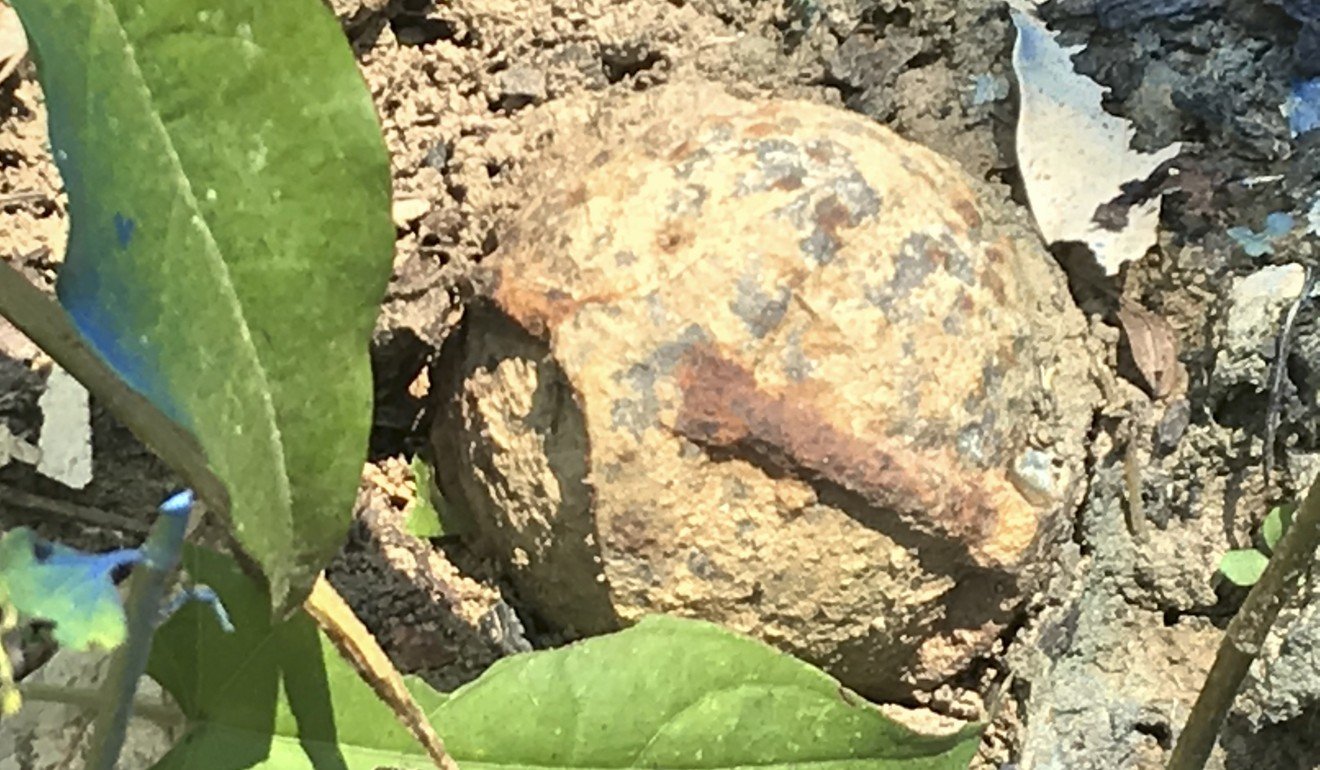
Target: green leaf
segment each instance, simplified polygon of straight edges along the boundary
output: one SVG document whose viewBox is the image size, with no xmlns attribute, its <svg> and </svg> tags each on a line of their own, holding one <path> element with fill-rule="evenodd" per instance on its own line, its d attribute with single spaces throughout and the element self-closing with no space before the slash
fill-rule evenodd
<svg viewBox="0 0 1320 770">
<path fill-rule="evenodd" d="M 1290 526 L 1297 506 L 1294 502 L 1274 507 L 1269 511 L 1262 525 L 1261 532 L 1266 549 L 1272 553 L 1280 539 Z"/>
<path fill-rule="evenodd" d="M 498 662 L 483 677 L 446 697 L 415 677 L 405 681 L 462 769 L 520 770 L 626 768 L 794 768 L 809 765 L 819 770 L 965 770 L 977 749 L 981 726 L 973 724 L 949 736 L 919 735 L 893 722 L 825 674 L 763 644 L 698 621 L 655 616 L 626 631 L 555 650 L 518 655 Z M 193 725 L 186 739 L 157 766 L 157 770 L 356 768 L 428 766 L 426 757 L 311 623 L 303 611 L 272 627 L 263 611 L 265 597 L 223 556 L 195 550 L 185 558 L 191 576 L 216 588 L 234 616 L 237 633 L 226 636 L 200 606 L 185 608 L 159 631 L 149 671 L 175 698 Z"/>
<path fill-rule="evenodd" d="M 458 690 L 433 713 L 433 723 L 461 768 L 593 768 L 660 767 L 670 768 L 799 767 L 882 770 L 963 770 L 976 752 L 981 728 L 974 724 L 950 736 L 920 735 L 898 725 L 822 672 L 762 644 L 707 623 L 661 616 L 645 619 L 631 629 L 557 650 L 502 659 L 477 681 Z"/>
<path fill-rule="evenodd" d="M 110 649 L 123 643 L 126 633 L 125 611 L 111 574 L 116 568 L 141 561 L 142 555 L 137 549 L 119 550 L 101 554 L 88 554 L 71 548 L 41 540 L 29 528 L 19 527 L 5 533 L 0 539 L 0 605 L 12 606 L 23 616 L 48 620 L 54 624 L 53 637 L 63 647 L 85 650 L 95 647 Z"/>
<path fill-rule="evenodd" d="M 70 199 L 71 233 L 57 289 L 60 300 L 84 338 L 117 373 L 162 412 L 194 434 L 213 470 L 227 488 L 233 533 L 271 582 L 273 602 L 288 608 L 299 602 L 346 532 L 366 445 L 372 398 L 367 346 L 392 259 L 389 164 L 367 90 L 333 15 L 316 0 L 13 0 L 33 47 L 47 101 L 52 145 Z"/>
<path fill-rule="evenodd" d="M 1253 585 L 1258 581 L 1268 562 L 1268 557 L 1255 549 L 1236 549 L 1228 551 L 1222 558 L 1218 569 L 1229 581 L 1239 586 L 1248 587 Z"/>
<path fill-rule="evenodd" d="M 416 495 L 405 512 L 405 531 L 417 538 L 435 538 L 445 534 L 445 529 L 440 511 L 444 504 L 432 480 L 433 473 L 428 463 L 419 456 L 415 458 L 411 466 L 416 486 Z"/>
<path fill-rule="evenodd" d="M 208 607 L 196 603 L 184 607 L 156 633 L 147 672 L 174 697 L 190 723 L 186 737 L 155 767 L 159 770 L 192 770 L 256 768 L 267 770 L 306 770 L 312 768 L 371 770 L 383 766 L 405 769 L 433 767 L 423 750 L 397 721 L 390 709 L 341 657 L 304 611 L 299 610 L 284 622 L 272 622 L 267 595 L 226 556 L 196 548 L 187 550 L 183 562 L 191 577 L 210 586 L 221 597 L 235 627 L 233 634 L 222 631 Z M 444 699 L 432 696 L 421 703 L 432 710 Z"/>
</svg>

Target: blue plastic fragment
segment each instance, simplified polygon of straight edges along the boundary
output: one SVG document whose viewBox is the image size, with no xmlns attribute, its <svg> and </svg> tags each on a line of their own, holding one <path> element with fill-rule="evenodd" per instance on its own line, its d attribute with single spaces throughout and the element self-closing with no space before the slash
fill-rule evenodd
<svg viewBox="0 0 1320 770">
<path fill-rule="evenodd" d="M 1284 212 L 1272 212 L 1266 216 L 1265 227 L 1263 233 L 1274 238 L 1278 238 L 1283 236 L 1290 232 L 1294 225 L 1294 218 L 1290 213 Z"/>
<path fill-rule="evenodd" d="M 1257 232 L 1248 227 L 1239 226 L 1228 228 L 1226 233 L 1241 245 L 1246 253 L 1253 258 L 1273 253 L 1273 242 L 1291 231 L 1295 223 L 1294 216 L 1285 212 L 1272 212 L 1266 217 L 1264 230 Z"/>
<path fill-rule="evenodd" d="M 144 557 L 140 548 L 122 549 L 101 553 L 88 553 L 47 541 L 38 540 L 34 543 L 33 554 L 36 562 L 43 566 L 67 571 L 67 575 L 81 575 L 80 579 L 70 581 L 70 587 L 74 584 L 92 583 L 109 578 L 115 569 L 142 562 Z"/>
<path fill-rule="evenodd" d="M 197 602 L 205 604 L 210 607 L 218 624 L 225 633 L 233 633 L 235 628 L 227 611 L 222 601 L 212 588 L 203 584 L 184 588 L 173 595 L 167 604 L 163 605 L 157 625 L 163 624 L 189 602 Z"/>
<path fill-rule="evenodd" d="M 190 488 L 177 493 L 167 499 L 160 505 L 159 509 L 161 513 L 169 515 L 179 515 L 186 516 L 190 514 L 191 510 L 195 503 L 195 494 Z"/>
<path fill-rule="evenodd" d="M 229 615 L 220 598 L 208 585 L 196 585 L 189 592 L 194 600 L 207 604 L 213 611 L 218 623 L 226 633 L 233 633 L 235 629 Z"/>
<path fill-rule="evenodd" d="M 24 617 L 44 619 L 53 623 L 55 640 L 63 646 L 84 650 L 96 647 L 111 649 L 122 643 L 125 635 L 124 611 L 113 578 L 117 569 L 144 561 L 144 552 L 139 549 L 122 549 L 105 553 L 91 554 L 41 539 L 27 527 L 16 527 L 0 536 L 0 597 Z"/>
<path fill-rule="evenodd" d="M 988 73 L 977 74 L 972 79 L 972 92 L 971 101 L 974 106 L 980 106 L 985 104 L 999 101 L 1008 95 L 1008 84 L 1000 78 Z"/>
<path fill-rule="evenodd" d="M 1285 113 L 1288 118 L 1291 136 L 1295 138 L 1320 127 L 1320 78 L 1294 82 L 1289 96 L 1285 104 Z"/>
</svg>

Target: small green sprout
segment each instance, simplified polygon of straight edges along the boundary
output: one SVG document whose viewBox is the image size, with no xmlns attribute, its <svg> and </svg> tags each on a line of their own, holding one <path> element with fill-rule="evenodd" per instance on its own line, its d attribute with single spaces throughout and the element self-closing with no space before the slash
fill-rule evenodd
<svg viewBox="0 0 1320 770">
<path fill-rule="evenodd" d="M 417 538 L 437 538 L 446 534 L 444 522 L 444 501 L 434 483 L 432 470 L 425 460 L 419 456 L 414 459 L 411 467 L 416 487 L 416 495 L 405 511 L 405 531 Z"/>
<path fill-rule="evenodd" d="M 1290 526 L 1297 506 L 1294 502 L 1273 508 L 1265 518 L 1260 530 L 1261 545 L 1257 548 L 1231 550 L 1224 554 L 1219 565 L 1219 572 L 1229 581 L 1237 586 L 1246 587 L 1253 586 L 1260 578 L 1276 545 Z"/>
</svg>

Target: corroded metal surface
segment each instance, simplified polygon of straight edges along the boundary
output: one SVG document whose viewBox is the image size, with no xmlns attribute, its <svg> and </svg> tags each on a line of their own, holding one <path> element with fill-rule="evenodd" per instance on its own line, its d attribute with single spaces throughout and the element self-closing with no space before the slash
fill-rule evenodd
<svg viewBox="0 0 1320 770">
<path fill-rule="evenodd" d="M 855 115 L 803 102 L 744 102 L 711 87 L 686 84 L 651 91 L 607 108 L 594 124 L 562 132 L 533 181 L 528 206 L 492 262 L 487 305 L 449 349 L 435 438 L 491 552 L 512 565 L 521 586 L 534 595 L 568 588 L 549 565 L 570 548 L 595 565 L 595 581 L 607 587 L 610 607 L 587 611 L 547 596 L 552 621 L 595 629 L 660 610 L 701 616 L 749 631 L 824 665 L 858 689 L 875 693 L 936 679 L 994 637 L 1075 496 L 1093 392 L 1085 371 L 1082 322 L 1048 256 L 1032 243 L 1004 235 L 951 163 Z M 522 432 L 556 466 L 553 419 L 533 420 L 539 409 L 580 420 L 584 495 L 576 501 L 536 493 L 534 479 L 464 467 L 491 436 Z M 494 353 L 506 324 L 538 341 L 557 371 L 500 383 Z M 508 425 L 483 418 L 481 403 L 503 387 L 545 395 L 567 391 L 554 405 L 529 397 L 526 416 L 503 413 Z M 579 518 L 591 522 L 588 547 L 560 542 L 556 527 Z"/>
</svg>

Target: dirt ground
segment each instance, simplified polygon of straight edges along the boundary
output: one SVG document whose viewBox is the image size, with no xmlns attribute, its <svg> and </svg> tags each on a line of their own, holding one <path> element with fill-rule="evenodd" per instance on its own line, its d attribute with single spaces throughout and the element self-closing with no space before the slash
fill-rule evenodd
<svg viewBox="0 0 1320 770">
<path fill-rule="evenodd" d="M 1100 287 L 1075 270 L 1072 287 L 1117 383 L 1092 415 L 1087 491 L 1046 585 L 1026 603 L 990 652 L 967 661 L 957 676 L 908 698 L 906 704 L 967 717 L 986 706 L 987 682 L 1010 682 L 978 761 L 985 768 L 1155 768 L 1162 764 L 1210 663 L 1223 628 L 1245 593 L 1213 578 L 1220 554 L 1246 545 L 1270 505 L 1297 498 L 1320 468 L 1320 310 L 1302 302 L 1281 384 L 1280 416 L 1273 447 L 1265 447 L 1270 365 L 1284 304 L 1268 288 L 1277 266 L 1315 261 L 1303 224 L 1274 243 L 1273 254 L 1249 257 L 1227 228 L 1261 226 L 1268 212 L 1292 212 L 1300 222 L 1320 191 L 1320 132 L 1293 138 L 1282 110 L 1293 78 L 1312 75 L 1306 2 L 1051 0 L 1040 14 L 1072 44 L 1086 44 L 1077 68 L 1111 89 L 1106 108 L 1134 122 L 1138 148 L 1184 142 L 1181 190 L 1165 197 L 1158 249 Z M 1013 148 L 1016 105 L 1010 58 L 1014 28 L 998 0 L 333 0 L 380 112 L 393 164 L 398 249 L 373 349 L 377 392 L 375 427 L 356 529 L 330 576 L 403 670 L 420 672 L 446 688 L 470 680 L 498 656 L 564 641 L 555 629 L 537 625 L 497 567 L 468 552 L 460 538 L 419 541 L 401 532 L 402 509 L 414 495 L 408 464 L 424 446 L 428 421 L 427 368 L 461 315 L 472 268 L 499 248 L 502 230 L 524 198 L 517 178 L 540 150 L 544 115 L 590 103 L 590 96 L 643 90 L 684 77 L 708 78 L 741 95 L 793 97 L 850 108 L 950 158 L 1030 222 Z M 162 465 L 111 419 L 94 409 L 95 477 L 87 490 L 71 491 L 16 462 L 0 468 L 0 524 L 33 524 L 51 536 L 94 548 L 126 543 L 172 482 Z M 1288 610 L 1237 704 L 1212 767 L 1320 768 L 1315 729 L 1320 711 L 1320 606 L 1309 594 Z M 27 65 L 0 87 L 0 243 L 3 255 L 44 287 L 52 287 L 66 226 L 59 183 L 45 149 L 41 97 Z M 1155 401 L 1142 389 L 1113 316 L 1120 296 L 1168 320 L 1189 379 L 1185 393 Z M 0 324 L 0 424 L 35 442 L 47 361 L 13 330 Z M 1268 448 L 1274 474 L 1261 471 Z"/>
</svg>

